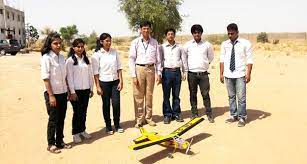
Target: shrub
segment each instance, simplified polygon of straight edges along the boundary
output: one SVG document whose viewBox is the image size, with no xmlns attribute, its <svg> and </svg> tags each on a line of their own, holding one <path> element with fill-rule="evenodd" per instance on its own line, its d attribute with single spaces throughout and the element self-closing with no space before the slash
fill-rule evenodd
<svg viewBox="0 0 307 164">
<path fill-rule="evenodd" d="M 261 33 L 257 35 L 257 42 L 266 43 L 268 42 L 268 37 L 267 33 L 263 32 L 261 32 Z"/>
<path fill-rule="evenodd" d="M 212 44 L 215 45 L 219 45 L 224 41 L 228 39 L 228 36 L 226 35 L 208 35 L 206 39 Z"/>
<path fill-rule="evenodd" d="M 278 44 L 279 42 L 279 40 L 278 39 L 274 39 L 273 42 L 273 44 Z"/>
</svg>

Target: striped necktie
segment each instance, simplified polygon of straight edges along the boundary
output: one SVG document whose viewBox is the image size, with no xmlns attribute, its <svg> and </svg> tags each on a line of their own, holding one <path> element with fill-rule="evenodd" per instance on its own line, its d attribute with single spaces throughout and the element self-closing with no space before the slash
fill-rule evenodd
<svg viewBox="0 0 307 164">
<path fill-rule="evenodd" d="M 237 42 L 236 40 L 235 42 L 231 42 L 233 46 L 232 47 L 231 55 L 230 64 L 230 69 L 232 73 L 235 69 L 235 47 L 234 47 Z"/>
</svg>

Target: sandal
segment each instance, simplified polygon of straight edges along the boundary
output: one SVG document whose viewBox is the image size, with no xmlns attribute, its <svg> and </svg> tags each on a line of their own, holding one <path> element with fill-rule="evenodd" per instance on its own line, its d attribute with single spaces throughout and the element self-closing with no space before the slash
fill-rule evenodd
<svg viewBox="0 0 307 164">
<path fill-rule="evenodd" d="M 63 143 L 60 144 L 62 145 L 57 146 L 57 148 L 62 149 L 71 149 L 72 147 L 72 146 L 63 142 Z"/>
<path fill-rule="evenodd" d="M 57 154 L 61 153 L 61 149 L 60 151 L 55 145 L 51 145 L 47 147 L 47 151 L 51 152 L 49 153 Z"/>
</svg>

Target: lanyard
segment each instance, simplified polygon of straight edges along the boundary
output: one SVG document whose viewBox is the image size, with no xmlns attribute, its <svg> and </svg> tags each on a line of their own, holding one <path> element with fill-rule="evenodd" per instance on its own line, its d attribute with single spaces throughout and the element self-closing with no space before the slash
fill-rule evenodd
<svg viewBox="0 0 307 164">
<path fill-rule="evenodd" d="M 145 55 L 148 48 L 150 42 L 150 38 L 147 45 L 146 47 L 145 47 L 143 39 L 142 40 L 142 44 L 145 50 Z"/>
</svg>

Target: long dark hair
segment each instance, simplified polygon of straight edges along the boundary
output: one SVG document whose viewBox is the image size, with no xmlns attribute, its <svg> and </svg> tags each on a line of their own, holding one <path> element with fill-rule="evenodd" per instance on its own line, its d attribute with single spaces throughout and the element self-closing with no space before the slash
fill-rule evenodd
<svg viewBox="0 0 307 164">
<path fill-rule="evenodd" d="M 68 56 L 68 57 L 72 57 L 72 58 L 74 62 L 73 66 L 74 65 L 77 65 L 78 63 L 78 61 L 75 55 L 74 56 L 75 52 L 73 48 L 78 46 L 79 43 L 80 45 L 80 43 L 84 45 L 86 43 L 80 38 L 78 38 L 74 40 L 72 44 L 72 46 L 69 51 Z M 82 54 L 84 58 L 85 63 L 88 65 L 89 65 L 89 60 L 86 55 L 86 51 L 84 50 Z"/>
<path fill-rule="evenodd" d="M 49 34 L 46 39 L 42 48 L 41 49 L 41 54 L 42 56 L 47 53 L 49 53 L 50 50 L 52 50 L 51 46 L 52 42 L 56 39 L 61 39 L 61 38 L 60 34 L 56 32 L 53 32 Z"/>
<path fill-rule="evenodd" d="M 99 51 L 103 46 L 101 43 L 101 41 L 102 41 L 109 37 L 111 39 L 112 39 L 111 35 L 107 33 L 102 33 L 99 38 L 98 40 L 97 38 L 96 45 L 95 52 Z"/>
</svg>

